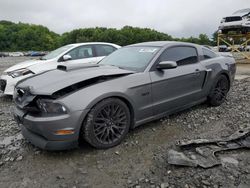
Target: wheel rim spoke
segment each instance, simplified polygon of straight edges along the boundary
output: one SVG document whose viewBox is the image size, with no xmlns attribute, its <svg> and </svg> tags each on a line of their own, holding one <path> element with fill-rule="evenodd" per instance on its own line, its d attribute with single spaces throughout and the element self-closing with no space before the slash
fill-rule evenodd
<svg viewBox="0 0 250 188">
<path fill-rule="evenodd" d="M 123 134 L 126 129 L 127 125 L 127 117 L 128 119 L 126 112 L 124 108 L 118 104 L 114 103 L 105 106 L 101 109 L 98 112 L 94 121 L 94 133 L 97 140 L 104 144 L 109 144 L 114 142 L 118 140 Z"/>
<path fill-rule="evenodd" d="M 219 80 L 215 88 L 214 93 L 215 98 L 217 101 L 221 101 L 225 100 L 228 90 L 228 85 L 226 81 L 222 79 L 220 80 Z"/>
</svg>

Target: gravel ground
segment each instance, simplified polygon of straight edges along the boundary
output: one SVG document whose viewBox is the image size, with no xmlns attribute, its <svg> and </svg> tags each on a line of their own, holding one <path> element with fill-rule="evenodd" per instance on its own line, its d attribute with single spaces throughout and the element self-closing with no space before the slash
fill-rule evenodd
<svg viewBox="0 0 250 188">
<path fill-rule="evenodd" d="M 205 104 L 200 105 L 187 110 L 148 124 L 132 130 L 123 143 L 117 147 L 107 150 L 98 150 L 91 148 L 88 144 L 84 144 L 78 149 L 62 152 L 49 152 L 40 150 L 24 140 L 17 125 L 12 118 L 11 111 L 13 104 L 11 98 L 5 97 L 0 98 L 0 188 L 11 187 L 88 187 L 100 188 L 121 187 L 157 187 L 161 188 L 168 187 L 182 187 L 186 188 L 199 187 L 223 187 L 227 188 L 234 187 L 250 187 L 250 154 L 249 150 L 240 149 L 242 150 L 224 152 L 219 155 L 221 157 L 230 157 L 234 159 L 234 163 L 229 161 L 228 163 L 209 169 L 185 167 L 176 167 L 167 163 L 167 151 L 173 147 L 177 140 L 188 138 L 188 139 L 199 138 L 210 138 L 226 136 L 241 128 L 250 126 L 250 78 L 236 80 L 232 89 L 229 94 L 227 102 L 220 107 L 212 108 Z M 0 73 L 9 66 L 26 58 L 0 58 Z"/>
</svg>

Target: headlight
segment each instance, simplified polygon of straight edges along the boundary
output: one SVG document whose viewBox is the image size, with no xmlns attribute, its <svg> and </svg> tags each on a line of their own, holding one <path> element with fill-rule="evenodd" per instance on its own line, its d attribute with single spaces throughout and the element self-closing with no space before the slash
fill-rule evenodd
<svg viewBox="0 0 250 188">
<path fill-rule="evenodd" d="M 7 73 L 8 75 L 14 78 L 21 76 L 23 76 L 29 74 L 35 74 L 33 72 L 29 70 L 24 68 L 25 69 L 20 69 L 10 72 Z"/>
<path fill-rule="evenodd" d="M 65 114 L 67 113 L 67 109 L 62 105 L 58 103 L 56 103 L 50 100 L 38 99 L 37 101 L 37 105 L 39 109 L 40 109 L 42 113 L 49 114 Z"/>
</svg>

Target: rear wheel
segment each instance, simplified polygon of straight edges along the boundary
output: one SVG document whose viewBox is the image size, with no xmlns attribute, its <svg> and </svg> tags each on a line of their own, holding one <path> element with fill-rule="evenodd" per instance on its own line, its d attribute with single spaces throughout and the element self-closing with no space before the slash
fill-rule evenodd
<svg viewBox="0 0 250 188">
<path fill-rule="evenodd" d="M 230 84 L 228 78 L 224 75 L 220 75 L 215 82 L 215 83 L 208 97 L 208 101 L 210 105 L 215 106 L 220 106 L 226 99 L 227 94 L 230 88 Z"/>
<path fill-rule="evenodd" d="M 124 102 L 119 99 L 115 98 L 109 98 L 100 102 L 93 107 L 85 119 L 81 133 L 81 137 L 82 137 L 89 143 L 93 146 L 97 148 L 103 149 L 112 147 L 118 145 L 124 138 L 129 131 L 130 123 L 130 112 L 127 106 Z"/>
</svg>

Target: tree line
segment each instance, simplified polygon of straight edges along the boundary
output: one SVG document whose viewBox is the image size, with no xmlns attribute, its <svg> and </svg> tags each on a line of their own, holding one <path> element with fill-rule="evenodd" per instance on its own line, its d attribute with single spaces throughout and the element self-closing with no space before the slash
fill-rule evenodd
<svg viewBox="0 0 250 188">
<path fill-rule="evenodd" d="M 209 39 L 209 37 L 205 34 L 200 34 L 199 37 L 179 38 L 175 38 L 165 33 L 156 31 L 152 29 L 127 26 L 120 29 L 99 27 L 93 28 L 86 28 L 76 29 L 69 32 L 64 33 L 61 35 L 51 31 L 46 27 L 39 25 L 20 23 L 15 23 L 8 21 L 0 21 L 0 51 L 25 51 L 32 50 L 45 51 L 49 51 L 61 46 L 72 43 L 89 42 L 109 42 L 117 44 L 123 46 L 136 43 L 150 41 L 179 41 L 188 42 L 205 45 L 213 45 L 214 41 Z"/>
</svg>

